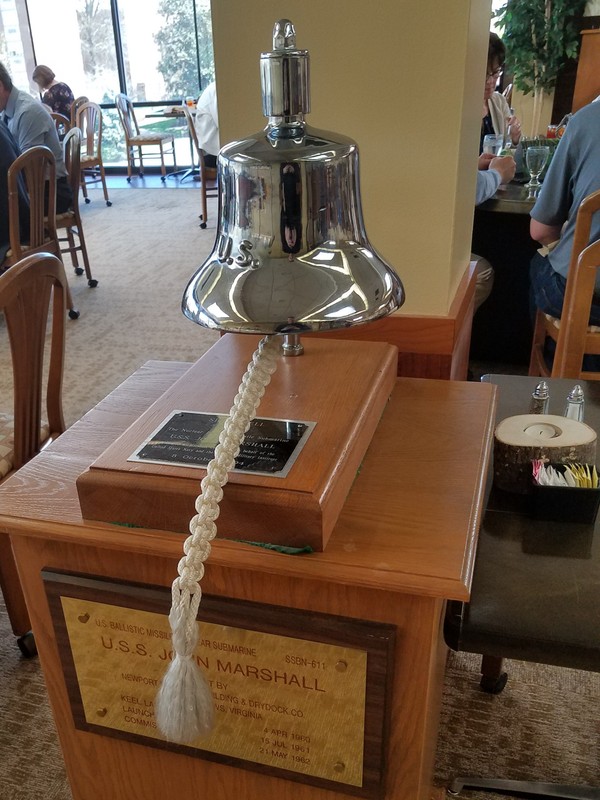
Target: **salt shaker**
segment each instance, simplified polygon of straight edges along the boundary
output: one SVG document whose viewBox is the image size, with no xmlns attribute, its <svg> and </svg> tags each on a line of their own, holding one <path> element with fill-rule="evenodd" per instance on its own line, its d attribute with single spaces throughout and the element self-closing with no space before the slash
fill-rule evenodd
<svg viewBox="0 0 600 800">
<path fill-rule="evenodd" d="M 531 396 L 529 413 L 534 414 L 548 414 L 549 401 L 550 397 L 548 384 L 544 381 L 541 381 L 536 387 Z"/>
<path fill-rule="evenodd" d="M 583 421 L 584 417 L 584 403 L 585 405 L 584 393 L 580 385 L 576 384 L 568 395 L 567 398 L 564 416 L 568 418 Z"/>
</svg>

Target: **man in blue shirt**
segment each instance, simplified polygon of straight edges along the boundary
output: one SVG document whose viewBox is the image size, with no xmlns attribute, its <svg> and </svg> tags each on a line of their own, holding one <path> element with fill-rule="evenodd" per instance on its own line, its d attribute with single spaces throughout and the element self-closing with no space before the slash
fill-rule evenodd
<svg viewBox="0 0 600 800">
<path fill-rule="evenodd" d="M 580 110 L 571 118 L 556 150 L 536 202 L 531 212 L 530 231 L 532 238 L 544 246 L 532 259 L 530 271 L 532 303 L 544 312 L 556 317 L 561 315 L 567 276 L 571 254 L 577 213 L 583 199 L 600 188 L 600 103 L 593 103 Z M 596 299 L 592 306 L 590 324 L 600 325 L 600 275 L 596 280 Z M 600 213 L 592 220 L 591 241 L 600 238 Z"/>
<path fill-rule="evenodd" d="M 17 145 L 6 125 L 0 122 L 0 273 L 2 269 L 2 263 L 10 246 L 9 239 L 10 227 L 8 193 L 8 170 L 20 153 Z M 20 237 L 21 241 L 26 242 L 29 235 L 29 204 L 27 194 L 22 180 L 18 183 L 19 203 Z"/>
<path fill-rule="evenodd" d="M 57 193 L 56 212 L 62 213 L 68 210 L 72 201 L 72 194 L 68 183 L 67 172 L 63 157 L 62 148 L 56 130 L 55 124 L 47 108 L 24 91 L 19 90 L 13 85 L 12 80 L 5 66 L 0 62 L 0 108 L 2 118 L 16 141 L 21 152 L 38 145 L 44 145 L 52 151 L 56 162 L 56 189 Z"/>
</svg>

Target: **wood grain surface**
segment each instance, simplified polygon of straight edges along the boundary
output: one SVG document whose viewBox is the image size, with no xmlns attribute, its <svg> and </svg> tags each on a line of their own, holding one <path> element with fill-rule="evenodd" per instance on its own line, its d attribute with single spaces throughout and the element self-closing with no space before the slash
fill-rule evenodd
<svg viewBox="0 0 600 800">
<path fill-rule="evenodd" d="M 298 358 L 280 358 L 256 416 L 316 423 L 289 474 L 283 477 L 245 472 L 230 472 L 221 503 L 218 526 L 221 537 L 322 550 L 328 540 L 395 383 L 397 349 L 384 343 L 306 338 L 304 355 Z M 198 362 L 123 433 L 76 481 L 84 518 L 175 531 L 185 530 L 195 512 L 194 505 L 206 469 L 128 460 L 175 411 L 228 414 L 239 384 L 258 344 L 260 337 L 227 335 L 221 338 Z"/>
<path fill-rule="evenodd" d="M 492 385 L 399 378 L 325 551 L 306 556 L 288 556 L 225 540 L 214 540 L 202 590 L 211 595 L 384 623 L 396 628 L 383 797 L 387 800 L 432 800 L 433 769 L 446 651 L 441 632 L 446 598 L 468 599 L 491 442 L 496 390 Z M 74 800 L 153 800 L 196 793 L 212 797 L 275 798 L 279 800 L 341 800 L 345 794 L 114 739 L 75 728 L 41 571 L 49 569 L 165 587 L 174 580 L 184 535 L 83 521 L 75 485 L 76 477 L 187 369 L 186 365 L 149 362 L 51 446 L 0 487 L 0 531 L 11 536 L 65 760 Z"/>
</svg>

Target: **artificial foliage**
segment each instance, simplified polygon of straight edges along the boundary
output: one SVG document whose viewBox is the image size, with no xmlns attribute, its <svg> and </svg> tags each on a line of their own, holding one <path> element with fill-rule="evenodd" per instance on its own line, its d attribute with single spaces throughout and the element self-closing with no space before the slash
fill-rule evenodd
<svg viewBox="0 0 600 800">
<path fill-rule="evenodd" d="M 582 15 L 586 5 L 586 0 L 510 0 L 494 14 L 507 51 L 507 64 L 514 75 L 514 85 L 525 94 L 539 95 L 550 92 L 554 89 L 558 72 L 567 60 L 577 57 L 579 45 L 579 32 L 576 20 Z"/>
</svg>

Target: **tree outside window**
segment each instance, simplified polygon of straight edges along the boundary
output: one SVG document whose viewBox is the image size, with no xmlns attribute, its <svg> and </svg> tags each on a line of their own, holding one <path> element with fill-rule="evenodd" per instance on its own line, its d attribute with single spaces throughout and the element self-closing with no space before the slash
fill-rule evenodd
<svg viewBox="0 0 600 800">
<path fill-rule="evenodd" d="M 161 0 L 157 9 L 164 18 L 164 24 L 154 37 L 160 52 L 158 69 L 163 77 L 167 96 L 173 98 L 197 97 L 201 89 L 214 79 L 214 63 L 210 9 L 205 6 L 196 5 L 196 17 L 194 21 L 194 8 L 190 0 Z M 197 31 L 198 59 L 196 51 L 196 29 Z M 198 60 L 200 73 L 198 73 Z"/>
</svg>

